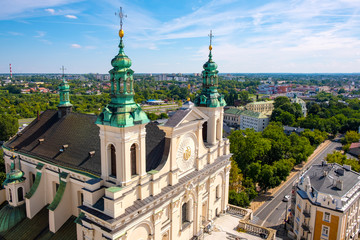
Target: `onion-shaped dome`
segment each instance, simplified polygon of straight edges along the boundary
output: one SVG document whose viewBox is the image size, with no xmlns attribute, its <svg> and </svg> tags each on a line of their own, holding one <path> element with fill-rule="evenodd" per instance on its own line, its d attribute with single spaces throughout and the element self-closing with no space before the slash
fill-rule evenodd
<svg viewBox="0 0 360 240">
<path fill-rule="evenodd" d="M 122 38 L 119 45 L 119 49 L 120 48 L 118 55 L 117 55 L 112 59 L 111 64 L 115 69 L 119 69 L 130 68 L 132 63 L 130 58 L 126 55 L 124 51 L 124 46 Z"/>
<path fill-rule="evenodd" d="M 18 169 L 12 169 L 7 175 L 7 176 L 4 182 L 3 181 L 3 185 L 6 185 L 10 183 L 17 183 L 22 182 L 26 179 L 22 176 L 24 176 L 24 172 Z"/>
</svg>

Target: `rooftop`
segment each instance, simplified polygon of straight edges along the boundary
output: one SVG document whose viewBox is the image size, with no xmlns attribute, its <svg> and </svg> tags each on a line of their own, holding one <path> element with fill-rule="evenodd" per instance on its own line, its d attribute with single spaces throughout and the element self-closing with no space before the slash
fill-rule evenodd
<svg viewBox="0 0 360 240">
<path fill-rule="evenodd" d="M 345 167 L 338 164 L 321 164 L 317 165 L 314 165 L 310 167 L 308 171 L 303 176 L 309 176 L 312 187 L 317 191 L 322 193 L 329 194 L 334 196 L 343 197 L 355 186 L 360 182 L 360 174 Z M 342 188 L 337 188 L 336 184 L 337 179 L 342 181 Z"/>
<path fill-rule="evenodd" d="M 96 116 L 94 115 L 75 113 L 71 112 L 59 119 L 57 110 L 47 110 L 41 114 L 39 118 L 30 123 L 22 132 L 9 141 L 4 144 L 5 148 L 12 149 L 16 152 L 36 158 L 49 163 L 80 171 L 84 174 L 96 177 L 101 175 L 101 161 L 100 146 L 99 127 L 95 124 Z M 167 157 L 169 146 L 169 140 L 165 138 L 165 133 L 159 129 L 156 123 L 151 122 L 146 125 L 146 170 L 149 171 L 158 167 Z"/>
<path fill-rule="evenodd" d="M 240 114 L 243 115 L 255 118 L 268 118 L 267 116 L 262 113 L 258 112 L 256 112 L 249 110 L 245 110 Z"/>
<path fill-rule="evenodd" d="M 243 110 L 236 108 L 232 108 L 225 110 L 224 114 L 225 113 L 226 114 L 230 114 L 239 115 L 245 110 Z"/>
<path fill-rule="evenodd" d="M 272 104 L 275 102 L 273 101 L 261 101 L 259 102 L 252 102 L 247 104 L 250 105 L 257 105 L 268 104 Z"/>
</svg>

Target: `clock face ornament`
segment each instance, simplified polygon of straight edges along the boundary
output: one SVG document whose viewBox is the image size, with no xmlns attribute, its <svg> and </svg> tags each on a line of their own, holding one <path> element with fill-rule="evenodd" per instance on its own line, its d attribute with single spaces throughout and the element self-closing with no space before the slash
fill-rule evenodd
<svg viewBox="0 0 360 240">
<path fill-rule="evenodd" d="M 179 168 L 181 172 L 187 171 L 188 170 L 194 166 L 195 158 L 195 143 L 194 139 L 190 136 L 185 135 L 181 140 L 178 148 L 177 155 L 177 163 Z"/>
</svg>

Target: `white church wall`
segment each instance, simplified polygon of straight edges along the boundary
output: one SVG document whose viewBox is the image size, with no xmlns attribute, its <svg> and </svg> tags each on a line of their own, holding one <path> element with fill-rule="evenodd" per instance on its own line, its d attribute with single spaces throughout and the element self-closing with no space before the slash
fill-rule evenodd
<svg viewBox="0 0 360 240">
<path fill-rule="evenodd" d="M 6 202 L 6 193 L 5 189 L 1 189 L 0 192 L 0 204 L 2 204 L 5 200 Z"/>
</svg>

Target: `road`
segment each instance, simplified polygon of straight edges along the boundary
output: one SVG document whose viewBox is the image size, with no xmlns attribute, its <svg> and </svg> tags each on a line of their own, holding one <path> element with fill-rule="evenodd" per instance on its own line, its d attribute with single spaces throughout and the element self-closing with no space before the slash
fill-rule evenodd
<svg viewBox="0 0 360 240">
<path fill-rule="evenodd" d="M 283 202 L 282 200 L 285 195 L 290 195 L 293 184 L 299 175 L 300 171 L 292 180 L 288 182 L 280 189 L 277 192 L 273 197 L 273 198 L 264 203 L 263 205 L 254 212 L 254 216 L 252 222 L 259 225 L 266 227 L 272 228 L 278 231 L 277 236 L 280 239 L 289 239 L 285 237 L 284 223 L 285 213 L 285 209 L 290 206 L 290 202 Z M 335 142 L 333 141 L 320 152 L 317 155 L 310 164 L 320 164 L 323 159 L 325 159 L 326 155 L 333 152 L 335 150 L 341 150 L 341 143 Z"/>
</svg>

